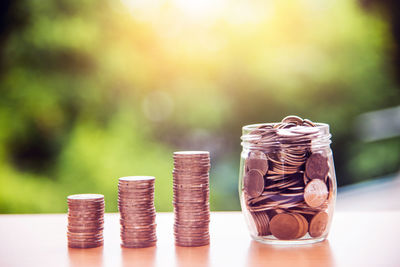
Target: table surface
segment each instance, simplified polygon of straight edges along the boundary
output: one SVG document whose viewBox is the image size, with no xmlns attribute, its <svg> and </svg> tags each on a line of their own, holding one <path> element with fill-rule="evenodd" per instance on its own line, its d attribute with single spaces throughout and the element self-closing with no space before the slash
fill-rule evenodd
<svg viewBox="0 0 400 267">
<path fill-rule="evenodd" d="M 119 229 L 119 214 L 106 214 L 104 236 L 105 242 L 104 247 L 89 249 L 71 249 L 67 247 L 66 232 L 67 218 L 66 214 L 20 215 L 0 215 L 0 266 L 161 266 L 297 266 L 400 266 L 400 251 L 397 243 L 400 238 L 400 211 L 372 212 L 336 212 L 334 218 L 330 234 L 326 241 L 311 245 L 285 246 L 277 246 L 267 245 L 252 241 L 248 234 L 241 212 L 212 212 L 210 226 L 211 242 L 209 246 L 190 248 L 179 247 L 175 246 L 172 232 L 173 220 L 173 213 L 157 213 L 157 229 L 158 241 L 156 247 L 140 249 L 129 249 L 120 247 Z"/>
</svg>

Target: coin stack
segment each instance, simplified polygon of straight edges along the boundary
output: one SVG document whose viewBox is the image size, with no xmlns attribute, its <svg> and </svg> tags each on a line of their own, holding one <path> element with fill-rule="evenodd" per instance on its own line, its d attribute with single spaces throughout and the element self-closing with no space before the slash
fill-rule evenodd
<svg viewBox="0 0 400 267">
<path fill-rule="evenodd" d="M 266 236 L 272 234 L 276 239 L 289 240 L 302 238 L 308 233 L 310 237 L 319 237 L 325 232 L 329 219 L 327 211 L 330 203 L 333 199 L 333 170 L 328 159 L 330 150 L 324 149 L 321 139 L 326 138 L 321 136 L 320 129 L 310 120 L 304 120 L 296 116 L 288 116 L 279 123 L 262 125 L 249 134 L 250 149 L 244 165 L 243 191 L 246 206 L 253 219 L 259 236 Z"/>
<path fill-rule="evenodd" d="M 203 151 L 182 151 L 180 152 L 174 152 L 173 187 L 173 202 L 175 218 L 174 228 L 175 242 L 178 246 L 194 247 L 199 246 L 208 245 L 210 241 L 209 228 L 210 215 L 209 212 L 209 181 L 210 159 L 209 152 Z"/>
<path fill-rule="evenodd" d="M 122 246 L 129 248 L 141 248 L 155 246 L 157 240 L 156 233 L 156 225 L 155 221 L 156 213 L 154 205 L 154 187 L 155 177 L 149 176 L 131 176 L 119 178 L 118 191 L 118 202 L 120 214 L 121 234 Z"/>
<path fill-rule="evenodd" d="M 104 196 L 99 194 L 78 194 L 76 195 L 71 195 L 67 197 L 68 207 L 68 225 L 67 229 L 68 246 L 72 248 L 89 248 L 98 247 L 103 245 L 103 235 L 104 213 Z"/>
</svg>

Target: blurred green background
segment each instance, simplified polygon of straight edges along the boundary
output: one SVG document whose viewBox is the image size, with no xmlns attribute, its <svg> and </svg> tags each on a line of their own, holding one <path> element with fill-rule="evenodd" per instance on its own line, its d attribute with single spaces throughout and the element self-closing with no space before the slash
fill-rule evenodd
<svg viewBox="0 0 400 267">
<path fill-rule="evenodd" d="M 156 175 L 156 207 L 158 211 L 172 211 L 172 152 L 178 150 L 210 150 L 212 159 L 211 180 L 211 210 L 236 210 L 240 209 L 237 194 L 241 127 L 246 124 L 277 121 L 291 114 L 330 124 L 338 183 L 344 185 L 393 174 L 399 170 L 400 137 L 396 136 L 369 141 L 361 136 L 362 113 L 400 106 L 400 96 L 396 60 L 398 44 L 393 29 L 396 21 L 387 5 L 351 0 L 305 1 L 200 1 L 188 0 L 163 1 L 125 0 L 121 1 L 93 0 L 43 0 L 39 1 L 4 1 L 1 6 L 0 53 L 0 213 L 66 212 L 66 195 L 77 193 L 96 192 L 106 195 L 106 211 L 117 211 L 117 178 L 129 175 Z"/>
</svg>

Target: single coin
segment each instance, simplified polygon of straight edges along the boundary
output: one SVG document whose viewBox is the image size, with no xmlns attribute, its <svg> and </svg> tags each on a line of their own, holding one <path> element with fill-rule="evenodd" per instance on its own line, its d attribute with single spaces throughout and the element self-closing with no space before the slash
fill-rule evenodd
<svg viewBox="0 0 400 267">
<path fill-rule="evenodd" d="M 257 170 L 251 170 L 246 173 L 246 174 L 244 178 L 244 189 L 249 196 L 253 198 L 257 197 L 261 195 L 264 189 L 264 180 L 263 176 L 261 172 Z"/>
<path fill-rule="evenodd" d="M 292 213 L 292 215 L 296 217 L 298 219 L 300 227 L 299 226 L 299 231 L 297 236 L 296 237 L 297 239 L 303 237 L 308 231 L 308 223 L 307 221 L 301 214 L 297 213 Z"/>
<path fill-rule="evenodd" d="M 309 228 L 309 235 L 312 237 L 318 237 L 322 235 L 325 232 L 327 225 L 329 217 L 327 213 L 325 212 L 320 212 L 316 214 L 311 220 Z"/>
<path fill-rule="evenodd" d="M 315 127 L 315 125 L 312 121 L 308 119 L 304 119 L 303 121 L 303 125 L 307 125 L 313 127 Z"/>
<path fill-rule="evenodd" d="M 96 243 L 86 242 L 79 243 L 69 242 L 68 245 L 70 248 L 93 248 L 103 246 L 103 241 Z"/>
<path fill-rule="evenodd" d="M 311 179 L 319 179 L 324 180 L 327 175 L 329 171 L 328 160 L 323 154 L 318 152 L 319 153 L 312 153 L 310 157 L 308 159 L 306 163 L 306 167 L 305 168 L 307 177 Z"/>
<path fill-rule="evenodd" d="M 301 125 L 303 123 L 303 119 L 297 116 L 293 115 L 290 115 L 283 118 L 281 122 L 284 123 L 293 123 L 297 125 Z"/>
<path fill-rule="evenodd" d="M 66 198 L 69 200 L 99 200 L 104 199 L 104 195 L 98 194 L 74 194 L 76 195 L 71 195 Z"/>
<path fill-rule="evenodd" d="M 268 169 L 268 160 L 266 155 L 261 151 L 251 151 L 249 154 L 248 158 L 246 160 L 246 169 L 249 170 L 255 169 L 258 170 L 264 175 L 267 173 Z"/>
<path fill-rule="evenodd" d="M 286 213 L 281 213 L 276 215 L 275 215 L 270 222 L 270 230 L 272 234 L 273 235 L 277 238 L 283 240 L 289 240 L 294 239 L 298 236 L 299 230 L 299 222 L 292 214 Z"/>
<path fill-rule="evenodd" d="M 129 248 L 143 248 L 152 247 L 156 245 L 156 243 L 155 241 L 152 241 L 148 242 L 140 242 L 126 243 L 124 241 L 121 245 L 122 247 Z"/>
<path fill-rule="evenodd" d="M 328 194 L 327 186 L 326 185 L 322 180 L 316 179 L 315 180 L 311 180 L 306 186 L 304 192 L 304 199 L 307 204 L 311 207 L 315 208 L 320 206 L 324 203 L 327 198 Z"/>
<path fill-rule="evenodd" d="M 125 176 L 127 177 L 123 177 L 119 178 L 119 181 L 129 182 L 144 181 L 155 180 L 155 177 L 151 176 Z"/>
<path fill-rule="evenodd" d="M 209 156 L 209 152 L 207 151 L 178 151 L 173 153 L 174 157 L 207 157 Z"/>
</svg>

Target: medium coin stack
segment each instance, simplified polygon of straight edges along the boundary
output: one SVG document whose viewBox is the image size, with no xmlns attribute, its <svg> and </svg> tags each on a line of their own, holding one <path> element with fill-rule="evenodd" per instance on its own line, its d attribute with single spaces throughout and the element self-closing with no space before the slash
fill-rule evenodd
<svg viewBox="0 0 400 267">
<path fill-rule="evenodd" d="M 67 230 L 68 246 L 72 248 L 89 248 L 98 247 L 103 245 L 103 235 L 104 213 L 104 196 L 99 194 L 78 194 L 76 195 L 71 195 L 67 197 L 68 207 L 68 223 Z"/>
<path fill-rule="evenodd" d="M 312 237 L 320 237 L 325 231 L 329 218 L 326 211 L 333 196 L 332 192 L 333 182 L 329 174 L 331 168 L 328 159 L 327 151 L 323 149 L 313 150 L 312 142 L 320 142 L 321 137 L 318 127 L 312 122 L 306 119 L 304 120 L 296 116 L 288 116 L 275 125 L 262 125 L 250 133 L 251 148 L 245 161 L 243 188 L 246 205 L 254 221 L 259 236 L 266 236 L 271 234 L 278 239 L 288 240 L 301 238 L 308 233 Z"/>
<path fill-rule="evenodd" d="M 203 151 L 182 151 L 180 152 L 174 152 L 173 187 L 173 202 L 175 218 L 174 228 L 175 242 L 178 246 L 194 247 L 199 246 L 208 245 L 210 241 L 209 228 L 210 217 L 209 206 L 209 181 L 210 159 L 209 152 Z"/>
<path fill-rule="evenodd" d="M 156 233 L 156 225 L 155 221 L 156 213 L 154 205 L 154 187 L 155 177 L 149 176 L 131 176 L 119 178 L 118 191 L 118 202 L 120 214 L 121 234 L 122 246 L 129 248 L 141 248 L 155 246 L 157 240 Z"/>
</svg>

